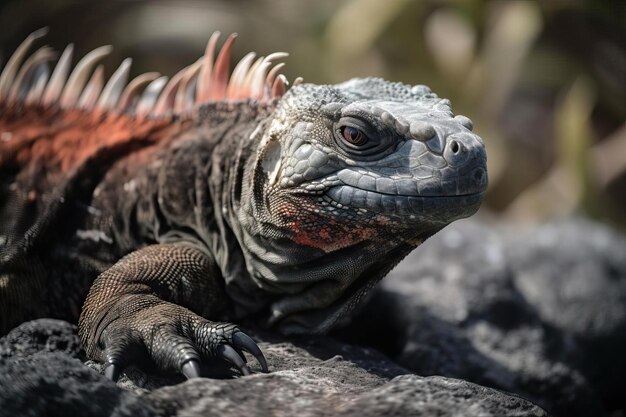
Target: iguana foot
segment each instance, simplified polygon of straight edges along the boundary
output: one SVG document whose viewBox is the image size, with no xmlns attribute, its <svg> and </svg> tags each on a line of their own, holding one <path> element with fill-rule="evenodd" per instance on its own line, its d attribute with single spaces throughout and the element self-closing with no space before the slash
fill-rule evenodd
<svg viewBox="0 0 626 417">
<path fill-rule="evenodd" d="M 205 317 L 221 317 L 228 308 L 217 278 L 219 274 L 214 262 L 206 253 L 194 247 L 181 244 L 160 244 L 145 247 L 129 254 L 105 271 L 95 280 L 85 301 L 79 322 L 79 335 L 88 356 L 106 363 L 105 374 L 115 380 L 127 365 L 144 362 L 145 358 L 151 359 L 160 370 L 181 372 L 189 378 L 202 376 L 202 360 L 210 358 L 221 358 L 231 363 L 244 375 L 250 374 L 243 351 L 247 351 L 255 357 L 264 372 L 268 370 L 266 360 L 257 344 L 234 324 L 209 321 Z"/>
<path fill-rule="evenodd" d="M 203 359 L 214 357 L 223 359 L 231 363 L 245 376 L 251 373 L 243 352 L 247 351 L 254 356 L 260 365 L 263 372 L 268 372 L 266 359 L 257 344 L 234 324 L 209 321 L 181 306 L 155 299 L 148 295 L 137 294 L 120 300 L 110 309 L 104 320 L 113 317 L 103 330 L 98 347 L 101 359 L 106 363 L 105 376 L 116 381 L 122 370 L 129 364 L 138 362 L 142 359 L 141 355 L 147 355 L 161 370 L 182 372 L 187 378 L 202 377 L 201 364 Z"/>
</svg>

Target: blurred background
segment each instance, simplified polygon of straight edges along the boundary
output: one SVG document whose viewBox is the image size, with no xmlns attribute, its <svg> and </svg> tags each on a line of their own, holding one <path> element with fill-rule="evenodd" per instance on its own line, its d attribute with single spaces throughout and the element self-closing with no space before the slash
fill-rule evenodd
<svg viewBox="0 0 626 417">
<path fill-rule="evenodd" d="M 61 51 L 69 42 L 75 42 L 76 58 L 103 44 L 114 44 L 115 51 L 105 62 L 109 75 L 126 56 L 133 57 L 133 75 L 152 70 L 170 76 L 202 54 L 207 40 L 214 30 L 240 33 L 234 49 L 235 60 L 251 50 L 263 55 L 277 51 L 290 52 L 285 73 L 290 80 L 301 75 L 307 83 L 333 83 L 360 76 L 378 76 L 410 84 L 428 84 L 438 95 L 452 99 L 454 113 L 468 115 L 474 122 L 476 132 L 484 138 L 488 150 L 490 187 L 481 213 L 526 226 L 574 213 L 600 220 L 624 232 L 626 224 L 626 1 L 513 1 L 321 0 L 313 1 L 271 0 L 152 1 L 0 0 L 0 58 L 2 62 L 31 31 L 47 25 L 51 29 L 44 42 Z"/>
</svg>

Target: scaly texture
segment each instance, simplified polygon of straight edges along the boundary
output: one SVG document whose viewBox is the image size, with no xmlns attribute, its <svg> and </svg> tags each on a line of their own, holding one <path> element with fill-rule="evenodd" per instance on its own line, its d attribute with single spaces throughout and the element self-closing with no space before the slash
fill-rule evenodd
<svg viewBox="0 0 626 417">
<path fill-rule="evenodd" d="M 355 79 L 335 86 L 306 84 L 297 78 L 292 89 L 272 61 L 287 56 L 282 52 L 255 59 L 254 53 L 246 55 L 229 75 L 230 52 L 236 36 L 231 35 L 216 56 L 218 33 L 210 38 L 205 56 L 169 79 L 154 73 L 141 74 L 127 84 L 131 62 L 127 58 L 106 82 L 99 61 L 111 51 L 107 45 L 90 52 L 71 69 L 73 47 L 66 48 L 53 72 L 47 68 L 55 53 L 45 46 L 26 59 L 27 50 L 44 34 L 40 30 L 29 37 L 8 62 L 0 78 L 0 194 L 0 329 L 3 333 L 26 319 L 47 316 L 79 321 L 80 338 L 89 356 L 107 363 L 106 374 L 114 380 L 126 365 L 150 360 L 163 370 L 179 371 L 191 378 L 202 374 L 203 358 L 223 357 L 246 375 L 249 371 L 244 352 L 250 352 L 267 371 L 264 356 L 254 342 L 231 321 L 249 320 L 290 333 L 322 333 L 348 317 L 371 288 L 412 249 L 453 220 L 471 215 L 478 209 L 487 183 L 485 150 L 468 117 L 453 115 L 449 101 L 437 97 L 426 86 L 409 86 L 373 78 Z"/>
</svg>

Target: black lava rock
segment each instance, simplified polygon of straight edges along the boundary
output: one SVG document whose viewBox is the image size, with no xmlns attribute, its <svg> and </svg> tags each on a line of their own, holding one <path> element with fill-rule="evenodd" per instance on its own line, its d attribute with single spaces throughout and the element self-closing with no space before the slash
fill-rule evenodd
<svg viewBox="0 0 626 417">
<path fill-rule="evenodd" d="M 80 341 L 76 333 L 77 331 L 76 326 L 62 320 L 48 319 L 41 319 L 36 321 L 26 322 L 15 328 L 8 334 L 4 337 L 0 338 L 0 363 L 2 359 L 11 358 L 25 357 L 38 352 L 61 352 L 65 353 L 71 357 L 78 358 L 83 357 L 84 353 L 80 345 Z"/>
<path fill-rule="evenodd" d="M 521 234 L 510 230 L 494 230 L 494 226 L 471 221 L 457 222 L 435 236 L 410 255 L 387 277 L 348 331 L 345 339 L 378 348 L 404 366 L 420 375 L 442 375 L 516 393 L 535 402 L 557 416 L 601 416 L 626 407 L 626 387 L 623 383 L 626 345 L 626 243 L 623 238 L 605 227 L 577 218 L 545 225 Z"/>
<path fill-rule="evenodd" d="M 130 416 L 139 417 L 155 415 L 156 413 L 151 407 L 132 394 L 120 389 L 116 384 L 85 366 L 81 361 L 61 352 L 39 352 L 31 355 L 3 361 L 0 365 L 0 415 L 4 417 L 15 416 L 60 416 Z"/>
<path fill-rule="evenodd" d="M 272 372 L 268 374 L 256 373 L 252 376 L 221 379 L 201 378 L 185 381 L 179 376 L 153 375 L 138 369 L 129 369 L 116 385 L 101 374 L 101 366 L 92 362 L 86 365 L 66 353 L 41 351 L 26 355 L 5 358 L 0 364 L 0 416 L 126 416 L 130 417 L 183 415 L 188 416 L 312 416 L 448 416 L 547 416 L 545 412 L 530 402 L 519 397 L 464 381 L 440 377 L 422 377 L 413 375 L 373 349 L 345 344 L 328 337 L 314 337 L 288 340 L 281 336 L 265 334 L 257 338 L 266 355 Z M 30 328 L 46 325 L 46 320 L 38 320 L 28 323 Z M 11 333 L 1 341 L 16 340 Z"/>
</svg>

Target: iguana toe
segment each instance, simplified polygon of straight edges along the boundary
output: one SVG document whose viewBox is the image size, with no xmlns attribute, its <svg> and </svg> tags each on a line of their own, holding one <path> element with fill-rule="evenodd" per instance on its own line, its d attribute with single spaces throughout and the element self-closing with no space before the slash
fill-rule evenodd
<svg viewBox="0 0 626 417">
<path fill-rule="evenodd" d="M 213 358 L 221 358 L 236 367 L 242 375 L 248 375 L 252 373 L 247 363 L 243 350 L 255 356 L 263 372 L 267 372 L 267 362 L 259 347 L 252 339 L 233 324 L 220 322 L 211 322 L 182 307 L 161 301 L 158 306 L 132 311 L 130 306 L 118 306 L 117 312 L 122 312 L 116 319 L 106 325 L 97 348 L 101 352 L 99 356 L 106 363 L 105 374 L 109 379 L 116 380 L 125 367 L 131 364 L 143 363 L 146 356 L 161 370 L 180 372 L 188 378 L 203 377 L 202 364 L 204 359 Z"/>
</svg>

